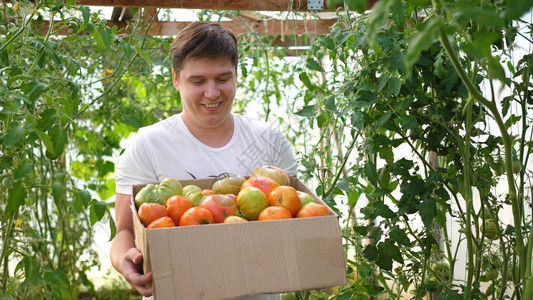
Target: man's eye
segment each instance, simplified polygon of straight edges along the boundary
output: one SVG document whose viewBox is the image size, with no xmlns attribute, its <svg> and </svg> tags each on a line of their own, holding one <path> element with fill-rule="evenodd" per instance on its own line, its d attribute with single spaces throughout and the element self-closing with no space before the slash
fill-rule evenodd
<svg viewBox="0 0 533 300">
<path fill-rule="evenodd" d="M 201 84 L 205 81 L 203 80 L 193 80 L 193 82 L 192 80 L 193 84 Z"/>
<path fill-rule="evenodd" d="M 218 78 L 218 81 L 221 82 L 226 82 L 230 79 L 228 77 L 224 77 L 222 78 Z"/>
</svg>

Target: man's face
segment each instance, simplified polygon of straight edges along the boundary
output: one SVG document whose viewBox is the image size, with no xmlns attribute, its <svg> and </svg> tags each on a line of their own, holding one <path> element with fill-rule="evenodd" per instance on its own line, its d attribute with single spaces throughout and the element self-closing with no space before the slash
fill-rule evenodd
<svg viewBox="0 0 533 300">
<path fill-rule="evenodd" d="M 236 70 L 229 58 L 190 58 L 185 60 L 183 67 L 177 74 L 173 72 L 173 83 L 175 87 L 180 93 L 183 107 L 182 118 L 187 126 L 193 126 L 203 128 L 214 128 L 231 119 L 230 114 L 236 90 Z"/>
</svg>

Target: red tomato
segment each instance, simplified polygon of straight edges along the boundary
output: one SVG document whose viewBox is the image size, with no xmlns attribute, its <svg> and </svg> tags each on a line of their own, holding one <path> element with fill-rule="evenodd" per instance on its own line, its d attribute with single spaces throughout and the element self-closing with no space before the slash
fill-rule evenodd
<svg viewBox="0 0 533 300">
<path fill-rule="evenodd" d="M 269 194 L 268 201 L 270 206 L 278 206 L 286 208 L 290 212 L 293 217 L 295 217 L 301 207 L 301 201 L 298 193 L 296 189 L 290 186 L 278 186 Z"/>
<path fill-rule="evenodd" d="M 244 218 L 248 220 L 257 220 L 259 213 L 268 206 L 268 200 L 265 194 L 258 188 L 249 186 L 242 189 L 237 196 L 237 203 L 240 210 L 244 215 Z"/>
<path fill-rule="evenodd" d="M 142 224 L 146 226 L 150 225 L 149 224 L 155 220 L 168 215 L 166 209 L 163 205 L 156 203 L 149 202 L 145 202 L 140 205 L 138 210 L 138 214 Z"/>
<path fill-rule="evenodd" d="M 237 198 L 235 194 L 226 194 L 226 196 L 230 197 L 235 203 L 236 205 L 237 203 Z"/>
<path fill-rule="evenodd" d="M 251 177 L 242 184 L 241 189 L 241 190 L 247 187 L 254 187 L 259 189 L 268 197 L 273 189 L 279 186 L 277 182 L 270 178 L 266 177 L 256 176 L 258 177 Z"/>
<path fill-rule="evenodd" d="M 150 223 L 147 227 L 148 229 L 163 228 L 170 227 L 174 227 L 175 225 L 173 221 L 170 217 L 166 216 L 167 217 L 162 217 L 157 219 Z"/>
<path fill-rule="evenodd" d="M 256 177 L 260 176 L 264 177 L 268 177 L 274 180 L 280 185 L 290 185 L 290 181 L 288 176 L 284 170 L 278 167 L 265 165 L 266 166 L 261 166 L 255 169 L 252 173 L 251 177 Z"/>
<path fill-rule="evenodd" d="M 314 202 L 310 202 L 302 207 L 298 212 L 297 215 L 298 218 L 307 217 L 325 216 L 331 214 L 327 206 Z"/>
<path fill-rule="evenodd" d="M 210 224 L 214 223 L 214 218 L 210 211 L 204 208 L 200 207 L 192 207 L 186 211 L 180 219 L 179 226 L 201 225 L 206 224 Z"/>
<path fill-rule="evenodd" d="M 226 217 L 235 215 L 239 209 L 231 197 L 221 194 L 215 194 L 206 197 L 199 206 L 209 210 L 213 215 L 215 223 L 222 223 Z"/>
<path fill-rule="evenodd" d="M 224 219 L 223 223 L 236 223 L 247 222 L 249 221 L 241 217 L 237 216 L 228 216 L 228 217 Z"/>
<path fill-rule="evenodd" d="M 290 211 L 283 207 L 279 206 L 269 206 L 260 212 L 258 219 L 260 221 L 273 220 L 284 219 L 288 219 L 292 218 L 292 215 Z"/>
<path fill-rule="evenodd" d="M 184 196 L 180 195 L 176 195 L 167 199 L 165 203 L 168 216 L 174 221 L 174 224 L 179 224 L 179 221 L 186 210 L 193 207 L 191 201 Z"/>
</svg>

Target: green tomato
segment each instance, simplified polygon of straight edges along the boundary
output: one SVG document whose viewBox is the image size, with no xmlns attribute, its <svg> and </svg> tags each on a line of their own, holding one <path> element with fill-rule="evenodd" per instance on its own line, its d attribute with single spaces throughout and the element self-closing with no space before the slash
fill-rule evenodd
<svg viewBox="0 0 533 300">
<path fill-rule="evenodd" d="M 206 197 L 202 192 L 201 190 L 196 192 L 191 192 L 186 195 L 186 197 L 190 200 L 193 205 L 193 206 L 198 207 L 200 204 Z"/>
<path fill-rule="evenodd" d="M 164 178 L 159 184 L 160 187 L 165 187 L 167 188 L 171 191 L 172 195 L 170 196 L 177 195 L 182 195 L 183 193 L 183 189 L 181 184 L 178 180 L 171 178 Z"/>
<path fill-rule="evenodd" d="M 201 192 L 202 190 L 199 186 L 192 184 L 184 186 L 182 191 L 184 196 L 188 198 L 189 198 L 190 194 L 197 192 Z"/>
<path fill-rule="evenodd" d="M 135 199 L 135 203 L 138 208 L 142 203 L 148 202 L 152 203 L 156 203 L 164 205 L 166 200 L 172 196 L 177 195 L 170 189 L 167 186 L 163 185 L 147 184 L 136 194 Z"/>
<path fill-rule="evenodd" d="M 237 204 L 240 210 L 244 214 L 244 218 L 250 221 L 257 220 L 260 212 L 265 208 L 269 206 L 268 200 L 266 196 L 259 188 L 253 187 L 246 187 L 240 191 L 237 196 Z"/>
<path fill-rule="evenodd" d="M 486 219 L 483 226 L 482 227 L 483 232 L 484 230 L 485 236 L 486 238 L 490 240 L 494 240 L 498 239 L 499 235 L 499 229 L 498 225 L 495 221 L 491 219 Z"/>
<path fill-rule="evenodd" d="M 0 34 L 6 34 L 7 30 L 6 26 L 4 25 L 0 25 Z"/>
</svg>

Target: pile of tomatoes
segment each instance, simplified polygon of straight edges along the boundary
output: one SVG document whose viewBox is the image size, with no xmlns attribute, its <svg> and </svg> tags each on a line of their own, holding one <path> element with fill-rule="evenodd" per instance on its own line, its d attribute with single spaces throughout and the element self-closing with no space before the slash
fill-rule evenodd
<svg viewBox="0 0 533 300">
<path fill-rule="evenodd" d="M 163 202 L 148 202 L 138 203 L 138 214 L 141 221 L 147 228 L 156 228 L 197 225 L 219 223 L 231 223 L 322 216 L 332 214 L 326 205 L 315 202 L 313 197 L 305 192 L 299 191 L 290 185 L 290 179 L 282 169 L 272 166 L 262 166 L 253 171 L 248 179 L 240 175 L 235 175 L 221 179 L 215 182 L 210 189 L 202 189 L 194 184 L 183 187 L 180 194 L 170 196 Z"/>
</svg>

